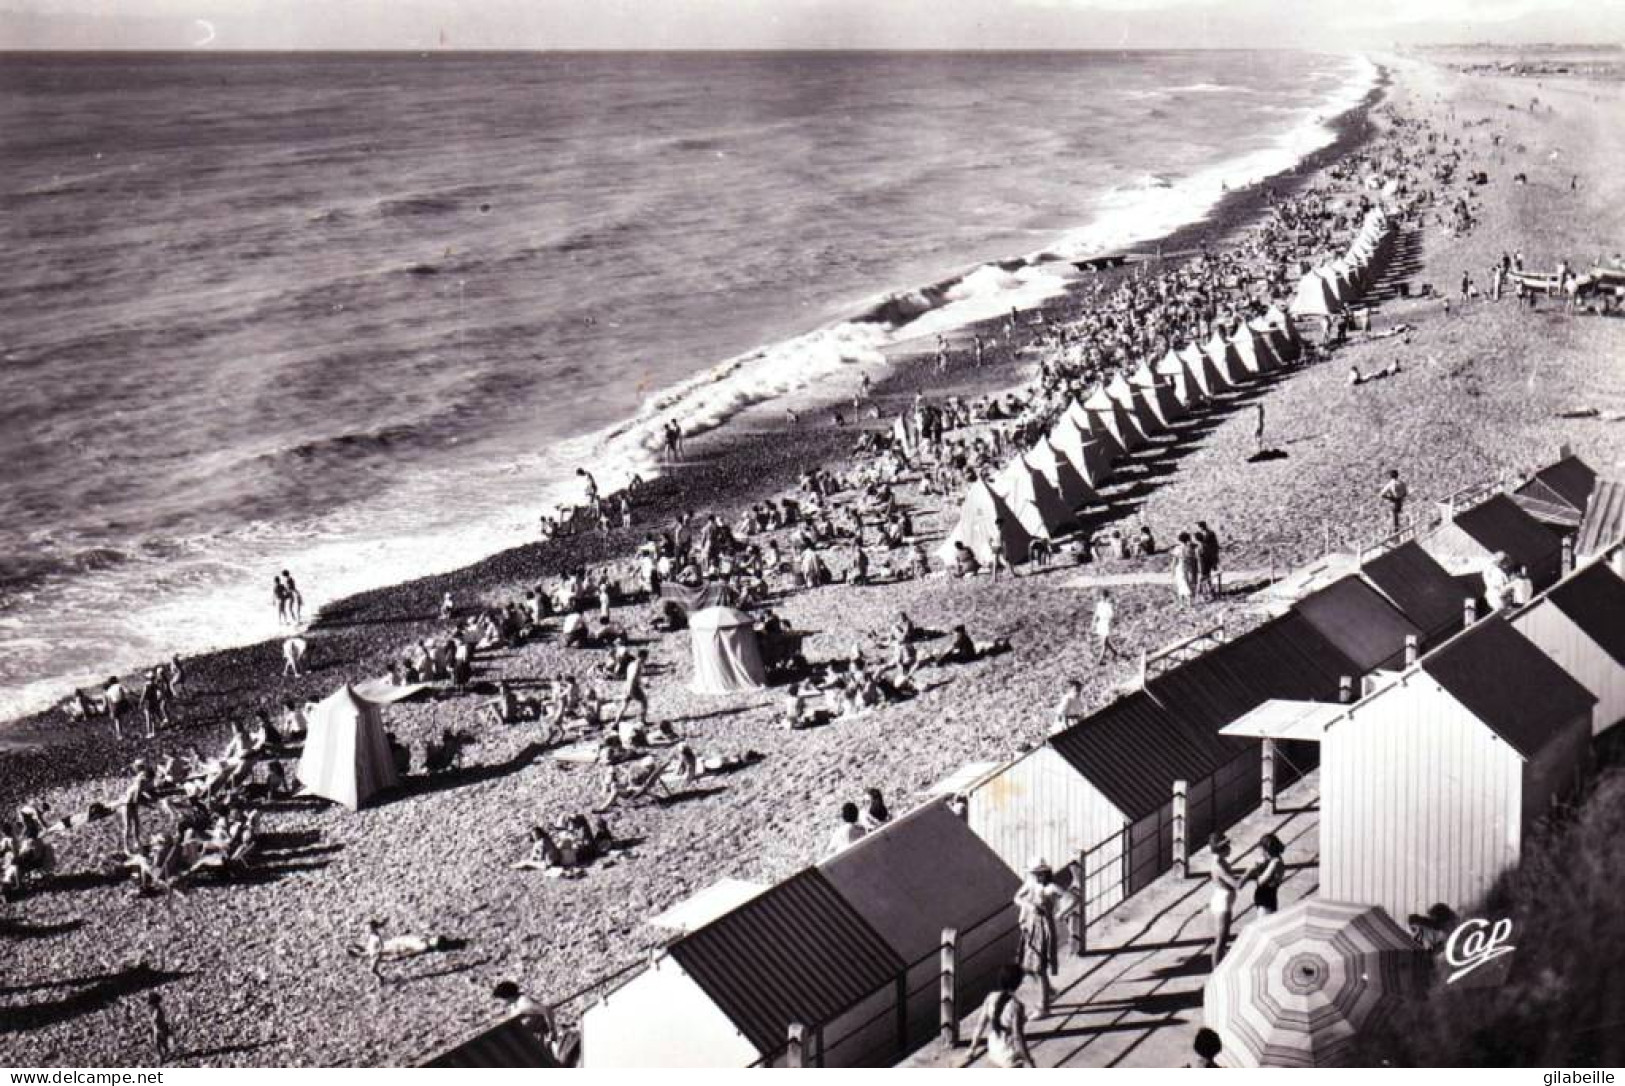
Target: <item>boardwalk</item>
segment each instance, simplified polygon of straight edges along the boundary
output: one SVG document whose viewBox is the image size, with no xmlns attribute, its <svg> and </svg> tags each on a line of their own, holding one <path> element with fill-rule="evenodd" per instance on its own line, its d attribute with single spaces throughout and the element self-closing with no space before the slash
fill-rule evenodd
<svg viewBox="0 0 1625 1086">
<path fill-rule="evenodd" d="M 1029 1041 L 1039 1067 L 1182 1067 L 1190 1057 L 1191 1039 L 1202 1023 L 1202 990 L 1209 974 L 1208 946 L 1212 930 L 1207 909 L 1209 895 L 1205 876 L 1210 857 L 1204 848 L 1192 858 L 1190 879 L 1170 872 L 1090 928 L 1088 949 L 1082 958 L 1064 952 L 1052 1015 L 1029 1025 Z M 1257 839 L 1273 830 L 1286 845 L 1289 874 L 1280 891 L 1283 906 L 1318 890 L 1318 775 L 1315 771 L 1280 796 L 1276 815 L 1258 810 L 1229 831 L 1238 866 L 1249 867 L 1258 859 Z M 934 1043 L 903 1065 L 937 1067 L 957 1063 L 965 1048 L 949 1053 Z M 1238 935 L 1253 918 L 1250 887 L 1241 894 L 1235 930 Z M 961 1022 L 961 1035 L 967 1043 L 975 1026 L 974 1015 Z M 1035 1009 L 1036 992 L 1024 991 L 1023 999 Z"/>
</svg>

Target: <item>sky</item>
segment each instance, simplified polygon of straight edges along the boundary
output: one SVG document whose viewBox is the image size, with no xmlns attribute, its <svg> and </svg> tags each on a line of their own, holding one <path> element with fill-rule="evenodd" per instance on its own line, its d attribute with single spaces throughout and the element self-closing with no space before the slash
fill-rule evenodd
<svg viewBox="0 0 1625 1086">
<path fill-rule="evenodd" d="M 286 50 L 291 49 L 811 49 L 1258 48 L 1370 49 L 1399 44 L 1484 41 L 1617 43 L 1625 41 L 1625 0 L 0 0 L 0 49 Z"/>
</svg>

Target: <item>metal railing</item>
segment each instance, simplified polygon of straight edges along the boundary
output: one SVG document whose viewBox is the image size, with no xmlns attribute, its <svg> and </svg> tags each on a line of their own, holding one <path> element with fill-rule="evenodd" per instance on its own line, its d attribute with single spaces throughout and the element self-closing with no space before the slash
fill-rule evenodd
<svg viewBox="0 0 1625 1086">
<path fill-rule="evenodd" d="M 1222 621 L 1216 625 L 1171 645 L 1142 655 L 1139 684 L 1142 690 L 1150 680 L 1163 672 L 1202 655 L 1225 642 L 1225 626 Z"/>
</svg>

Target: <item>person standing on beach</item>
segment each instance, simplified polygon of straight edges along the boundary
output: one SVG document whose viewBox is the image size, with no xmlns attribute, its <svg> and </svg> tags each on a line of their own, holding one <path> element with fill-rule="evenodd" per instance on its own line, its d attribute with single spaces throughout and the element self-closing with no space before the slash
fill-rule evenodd
<svg viewBox="0 0 1625 1086">
<path fill-rule="evenodd" d="M 155 803 L 158 797 L 154 788 L 152 769 L 145 761 L 137 761 L 134 765 L 136 776 L 127 788 L 122 800 L 120 810 L 123 841 L 126 851 L 133 853 L 141 847 L 141 829 L 140 808 L 143 803 Z"/>
<path fill-rule="evenodd" d="M 1092 627 L 1097 643 L 1096 665 L 1103 663 L 1108 655 L 1119 658 L 1127 656 L 1117 646 L 1114 639 L 1115 606 L 1109 591 L 1103 590 L 1094 608 L 1092 623 Z"/>
<path fill-rule="evenodd" d="M 1171 569 L 1173 585 L 1177 600 L 1188 603 L 1194 599 L 1196 586 L 1197 569 L 1194 550 L 1189 533 L 1181 532 L 1177 537 L 1175 545 L 1171 549 Z"/>
<path fill-rule="evenodd" d="M 1040 1015 L 1048 1015 L 1054 998 L 1052 978 L 1058 971 L 1059 942 L 1057 920 L 1059 906 L 1066 893 L 1055 882 L 1052 867 L 1044 859 L 1035 859 L 1029 866 L 1028 876 L 1016 893 L 1013 902 L 1017 910 L 1021 944 L 1019 954 L 1019 964 L 1023 972 L 1037 978 L 1040 991 Z"/>
<path fill-rule="evenodd" d="M 279 624 L 287 624 L 289 615 L 289 599 L 287 589 L 283 582 L 282 576 L 279 572 L 274 581 L 273 588 L 273 600 L 276 607 Z"/>
<path fill-rule="evenodd" d="M 105 710 L 112 723 L 116 739 L 122 740 L 122 721 L 130 706 L 130 700 L 127 692 L 117 676 L 111 676 L 104 687 L 103 698 Z"/>
<path fill-rule="evenodd" d="M 1229 940 L 1233 919 L 1235 902 L 1242 878 L 1230 861 L 1230 844 L 1223 832 L 1215 832 L 1209 840 L 1214 863 L 1210 871 L 1211 896 L 1208 908 L 1214 919 L 1214 937 L 1210 952 L 1211 967 L 1216 969 L 1222 960 Z"/>
<path fill-rule="evenodd" d="M 1218 581 L 1218 571 L 1221 554 L 1220 544 L 1216 534 L 1204 521 L 1198 521 L 1195 536 L 1197 551 L 1197 565 L 1200 590 L 1212 598 L 1217 598 L 1219 594 Z"/>
<path fill-rule="evenodd" d="M 294 624 L 302 623 L 302 596 L 297 587 L 293 577 L 288 570 L 282 570 L 281 574 L 287 605 L 289 620 Z"/>
<path fill-rule="evenodd" d="M 1390 505 L 1393 532 L 1398 532 L 1402 526 L 1403 507 L 1408 497 L 1408 488 L 1401 478 L 1397 469 L 1390 469 L 1388 479 L 1379 492 L 1378 497 Z"/>
<path fill-rule="evenodd" d="M 1259 454 L 1264 452 L 1265 416 L 1265 408 L 1263 403 L 1255 403 L 1256 417 L 1254 433 L 1255 443 L 1255 452 Z"/>
<path fill-rule="evenodd" d="M 648 701 L 642 682 L 642 676 L 647 663 L 648 649 L 640 649 L 636 657 L 627 667 L 624 690 L 620 705 L 611 727 L 618 726 L 632 703 L 638 704 L 638 718 L 640 723 L 647 725 Z"/>
<path fill-rule="evenodd" d="M 309 644 L 302 635 L 297 632 L 284 641 L 283 652 L 285 661 L 284 676 L 296 678 L 300 677 L 307 672 L 304 663 Z"/>
</svg>

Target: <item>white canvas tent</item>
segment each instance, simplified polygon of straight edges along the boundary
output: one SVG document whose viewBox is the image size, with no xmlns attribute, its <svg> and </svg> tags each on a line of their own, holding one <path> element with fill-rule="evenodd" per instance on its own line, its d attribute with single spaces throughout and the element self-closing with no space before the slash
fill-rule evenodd
<svg viewBox="0 0 1625 1086">
<path fill-rule="evenodd" d="M 951 568 L 954 560 L 956 542 L 962 542 L 985 568 L 992 563 L 995 548 L 1002 544 L 1003 552 L 1010 563 L 1015 564 L 1026 561 L 1031 537 L 1009 508 L 985 482 L 978 480 L 969 487 L 961 507 L 958 523 L 937 553 L 942 562 Z"/>
<path fill-rule="evenodd" d="M 1289 362 L 1298 358 L 1302 349 L 1302 341 L 1295 325 L 1285 312 L 1279 306 L 1271 304 L 1264 317 L 1265 328 L 1274 330 L 1271 340 L 1271 345 L 1276 348 L 1277 357 L 1284 362 Z"/>
<path fill-rule="evenodd" d="M 1147 402 L 1144 396 L 1119 373 L 1105 387 L 1106 393 L 1120 405 L 1140 434 L 1149 439 L 1165 431 L 1166 427 L 1160 416 Z"/>
<path fill-rule="evenodd" d="M 1170 348 L 1155 367 L 1155 372 L 1172 384 L 1175 397 L 1188 412 L 1200 406 L 1207 398 L 1196 380 L 1192 377 L 1188 366 L 1183 358 Z"/>
<path fill-rule="evenodd" d="M 1098 496 L 1073 463 L 1046 438 L 1039 441 L 1027 455 L 1027 462 L 1043 475 L 1057 493 L 1062 503 L 1071 511 L 1099 501 Z"/>
<path fill-rule="evenodd" d="M 295 775 L 310 793 L 355 810 L 374 794 L 399 784 L 379 706 L 357 695 L 347 684 L 319 703 L 308 719 L 307 739 Z"/>
<path fill-rule="evenodd" d="M 1063 417 L 1052 430 L 1049 436 L 1050 443 L 1068 459 L 1093 489 L 1098 492 L 1111 478 L 1113 472 L 1110 453 L 1071 417 Z"/>
<path fill-rule="evenodd" d="M 1094 432 L 1099 433 L 1103 428 L 1127 453 L 1144 446 L 1146 440 L 1122 405 L 1102 388 L 1097 387 L 1085 401 L 1084 406 L 1095 422 Z"/>
<path fill-rule="evenodd" d="M 1205 348 L 1207 355 L 1224 380 L 1233 386 L 1238 385 L 1250 378 L 1251 374 L 1243 365 L 1242 360 L 1234 346 L 1215 329 Z"/>
<path fill-rule="evenodd" d="M 1243 322 L 1231 339 L 1232 345 L 1243 366 L 1254 375 L 1261 375 L 1274 369 L 1278 364 L 1273 355 L 1266 340 L 1248 324 Z"/>
<path fill-rule="evenodd" d="M 1137 389 L 1148 409 L 1154 413 L 1165 426 L 1171 428 L 1174 422 L 1185 417 L 1188 413 L 1185 406 L 1180 400 L 1172 381 L 1162 378 L 1149 361 L 1142 363 L 1130 378 L 1131 386 Z"/>
<path fill-rule="evenodd" d="M 1208 356 L 1196 344 L 1188 344 L 1178 352 L 1193 379 L 1206 397 L 1212 399 L 1229 387 Z"/>
<path fill-rule="evenodd" d="M 749 615 L 730 607 L 710 607 L 695 612 L 689 617 L 694 675 L 690 690 L 700 694 L 722 694 L 766 688 L 766 673 L 761 658 L 752 621 Z"/>
<path fill-rule="evenodd" d="M 1292 315 L 1296 317 L 1309 316 L 1324 317 L 1339 311 L 1342 307 L 1328 279 L 1317 270 L 1305 274 L 1300 280 L 1290 307 Z"/>
<path fill-rule="evenodd" d="M 1004 501 L 1023 529 L 1032 537 L 1053 539 L 1076 527 L 1077 519 L 1045 477 L 1022 457 L 1018 455 L 992 482 L 993 489 Z"/>
</svg>

